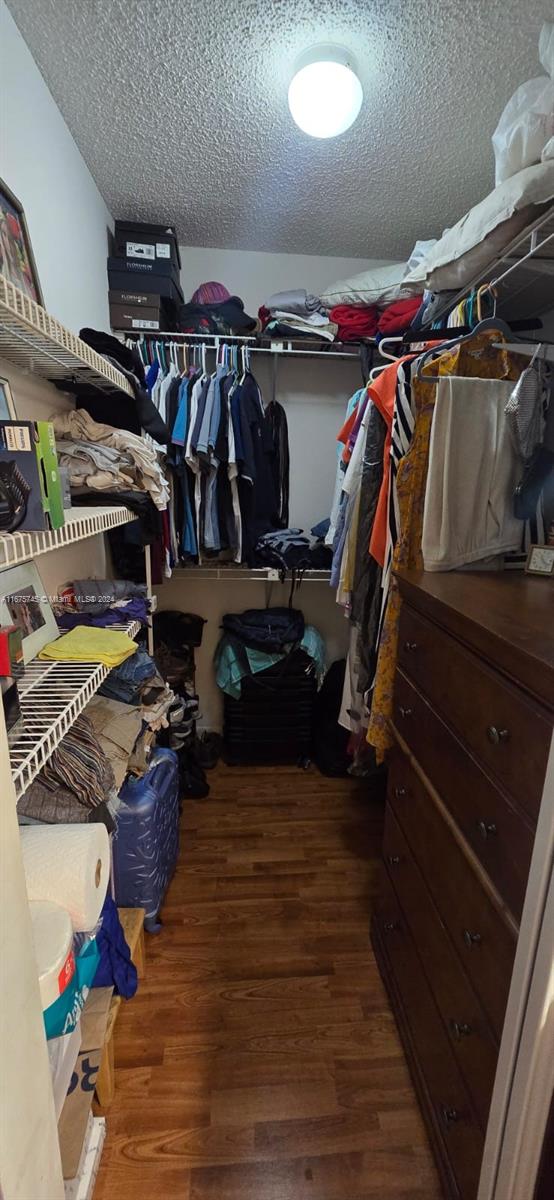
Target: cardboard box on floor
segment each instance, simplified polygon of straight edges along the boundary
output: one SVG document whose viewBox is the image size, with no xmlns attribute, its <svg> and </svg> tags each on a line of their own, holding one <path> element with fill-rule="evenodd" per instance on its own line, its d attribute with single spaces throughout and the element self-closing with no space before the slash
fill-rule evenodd
<svg viewBox="0 0 554 1200">
<path fill-rule="evenodd" d="M 113 988 L 95 988 L 89 993 L 80 1019 L 81 1031 L 81 1048 L 58 1125 L 63 1173 L 64 1179 L 72 1179 L 77 1175 L 99 1068 L 103 1051 L 106 1029 Z"/>
</svg>

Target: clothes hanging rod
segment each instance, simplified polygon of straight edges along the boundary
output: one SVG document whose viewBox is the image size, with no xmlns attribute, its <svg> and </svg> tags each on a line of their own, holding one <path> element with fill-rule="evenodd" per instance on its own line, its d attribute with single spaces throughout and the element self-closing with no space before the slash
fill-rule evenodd
<svg viewBox="0 0 554 1200">
<path fill-rule="evenodd" d="M 145 335 L 152 341 L 161 340 L 174 341 L 176 337 L 188 338 L 187 346 L 201 345 L 207 350 L 217 352 L 222 345 L 231 344 L 235 341 L 244 344 L 249 353 L 256 353 L 265 354 L 273 357 L 286 356 L 301 356 L 329 358 L 359 362 L 358 350 L 361 345 L 370 343 L 329 343 L 329 346 L 344 345 L 354 346 L 353 350 L 338 351 L 334 350 L 318 350 L 314 348 L 301 349 L 280 343 L 276 345 L 258 346 L 250 344 L 256 339 L 244 338 L 233 339 L 233 336 L 221 335 L 210 344 L 206 341 L 198 342 L 197 335 L 165 333 L 149 333 Z M 136 337 L 141 338 L 137 331 L 115 331 L 132 334 Z M 204 337 L 207 335 L 198 335 Z"/>
<path fill-rule="evenodd" d="M 187 339 L 193 342 L 198 341 L 204 341 L 217 339 L 220 343 L 225 342 L 237 342 L 252 343 L 258 341 L 261 335 L 206 334 L 175 331 L 161 331 L 141 329 L 113 329 L 112 332 L 126 337 L 145 338 L 156 340 L 164 339 L 173 340 L 177 338 Z M 366 345 L 370 346 L 378 344 L 375 337 L 367 337 L 348 342 L 338 340 L 326 342 L 331 346 L 337 346 L 354 347 Z M 303 338 L 283 337 L 274 339 L 265 339 L 269 342 L 273 341 L 277 344 L 307 340 Z M 271 351 L 271 344 L 267 347 L 262 347 Z M 321 344 L 321 339 L 317 339 L 318 344 Z"/>
</svg>

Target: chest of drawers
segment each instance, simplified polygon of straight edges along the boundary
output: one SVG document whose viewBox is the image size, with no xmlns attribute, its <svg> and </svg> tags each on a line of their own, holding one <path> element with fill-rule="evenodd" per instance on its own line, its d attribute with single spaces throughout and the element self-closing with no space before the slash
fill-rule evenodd
<svg viewBox="0 0 554 1200">
<path fill-rule="evenodd" d="M 554 590 L 548 581 L 502 575 L 451 573 L 443 575 L 407 574 L 398 578 L 402 597 L 393 722 L 395 749 L 390 755 L 381 889 L 372 918 L 372 941 L 398 1023 L 448 1198 L 475 1200 L 509 986 L 552 733 L 554 706 Z"/>
</svg>

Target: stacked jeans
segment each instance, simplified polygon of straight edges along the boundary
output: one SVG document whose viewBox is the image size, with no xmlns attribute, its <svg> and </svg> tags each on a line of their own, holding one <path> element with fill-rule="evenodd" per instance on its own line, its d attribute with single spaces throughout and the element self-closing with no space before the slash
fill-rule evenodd
<svg viewBox="0 0 554 1200">
<path fill-rule="evenodd" d="M 156 664 L 146 652 L 139 647 L 133 655 L 111 671 L 99 689 L 99 694 L 129 704 L 140 704 L 140 697 L 143 685 L 157 674 Z"/>
</svg>

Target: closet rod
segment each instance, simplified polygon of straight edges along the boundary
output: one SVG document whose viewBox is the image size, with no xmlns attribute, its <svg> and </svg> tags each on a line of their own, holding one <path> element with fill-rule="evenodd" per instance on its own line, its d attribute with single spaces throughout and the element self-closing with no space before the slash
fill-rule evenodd
<svg viewBox="0 0 554 1200">
<path fill-rule="evenodd" d="M 231 335 L 215 335 L 217 340 L 210 344 L 203 342 L 206 350 L 217 351 L 221 345 L 237 342 L 245 343 L 249 353 L 258 353 L 273 356 L 303 356 L 329 358 L 358 361 L 358 347 L 364 344 L 372 344 L 373 340 L 366 343 L 341 343 L 333 342 L 328 345 L 342 345 L 355 347 L 354 349 L 341 351 L 308 349 L 297 349 L 291 346 L 285 346 L 279 341 L 278 345 L 256 346 L 251 344 L 255 339 L 240 337 L 235 338 Z M 187 338 L 190 345 L 198 344 L 198 338 L 214 337 L 214 335 L 203 335 L 171 333 L 151 333 L 143 334 L 133 330 L 119 331 L 114 332 L 133 334 L 137 339 L 144 335 L 153 341 L 160 340 L 173 341 L 177 338 Z"/>
<path fill-rule="evenodd" d="M 258 337 L 244 337 L 238 334 L 183 334 L 172 330 L 114 329 L 113 333 L 135 338 L 146 337 L 151 341 L 165 341 L 174 342 L 177 337 L 186 338 L 188 344 L 203 342 L 207 350 L 216 350 L 225 344 L 243 343 L 252 354 L 309 354 L 316 358 L 357 359 L 357 353 L 362 346 L 374 347 L 378 344 L 374 337 L 368 337 L 356 342 L 326 342 L 323 347 L 313 345 L 307 349 L 297 349 L 289 344 L 295 341 L 295 337 L 280 337 L 268 346 L 253 346 L 253 342 L 257 341 Z M 325 346 L 350 346 L 351 350 L 327 350 Z M 206 343 L 211 337 L 211 344 Z"/>
</svg>

